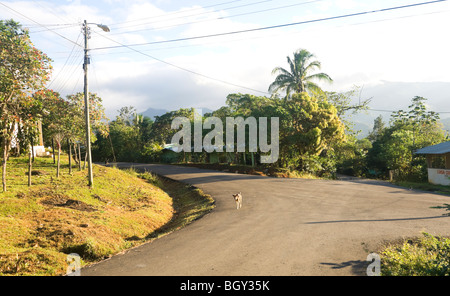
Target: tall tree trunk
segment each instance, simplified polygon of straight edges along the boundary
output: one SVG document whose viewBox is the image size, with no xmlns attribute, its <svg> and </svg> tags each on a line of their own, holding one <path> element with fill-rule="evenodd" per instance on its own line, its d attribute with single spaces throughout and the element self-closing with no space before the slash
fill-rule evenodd
<svg viewBox="0 0 450 296">
<path fill-rule="evenodd" d="M 57 160 L 57 168 L 56 177 L 59 178 L 60 170 L 60 159 L 61 145 L 60 141 L 57 140 L 58 155 Z"/>
<path fill-rule="evenodd" d="M 3 151 L 2 172 L 2 180 L 3 192 L 7 192 L 6 183 L 6 169 L 7 161 L 9 156 L 9 152 L 11 145 L 11 138 L 5 137 L 4 136 L 3 143 Z M 7 136 L 8 135 L 13 135 L 15 130 L 15 123 L 13 123 L 8 130 Z"/>
<path fill-rule="evenodd" d="M 52 150 L 53 160 L 53 164 L 55 164 L 55 153 L 54 144 L 54 140 L 52 137 Z"/>
<path fill-rule="evenodd" d="M 251 153 L 252 167 L 255 167 L 254 154 L 252 151 Z"/>
<path fill-rule="evenodd" d="M 32 173 L 31 175 L 32 169 L 32 158 L 33 150 L 32 152 L 32 147 L 30 144 L 29 154 L 28 171 L 28 185 L 30 188 L 31 184 L 31 177 Z"/>
<path fill-rule="evenodd" d="M 109 141 L 110 143 L 113 156 L 113 161 L 115 162 L 117 161 L 116 158 L 112 142 L 110 134 L 108 134 Z"/>
<path fill-rule="evenodd" d="M 31 147 L 32 159 L 33 164 L 35 160 L 34 146 L 34 142 L 32 138 L 31 139 Z"/>
<path fill-rule="evenodd" d="M 69 174 L 72 174 L 72 152 L 70 140 L 68 138 L 67 142 L 69 150 Z"/>
<path fill-rule="evenodd" d="M 78 154 L 79 160 L 78 158 L 79 162 L 78 163 L 79 167 L 79 171 L 81 171 L 82 167 L 81 169 L 81 143 L 78 143 Z"/>
<path fill-rule="evenodd" d="M 3 192 L 5 192 L 7 191 L 6 184 L 6 167 L 9 150 L 8 147 L 8 141 L 9 140 L 5 139 L 3 141 L 3 151 L 2 170 L 2 180 Z"/>
<path fill-rule="evenodd" d="M 73 148 L 74 154 L 73 158 L 74 158 L 76 164 L 78 164 L 78 156 L 76 143 L 73 143 Z"/>
</svg>

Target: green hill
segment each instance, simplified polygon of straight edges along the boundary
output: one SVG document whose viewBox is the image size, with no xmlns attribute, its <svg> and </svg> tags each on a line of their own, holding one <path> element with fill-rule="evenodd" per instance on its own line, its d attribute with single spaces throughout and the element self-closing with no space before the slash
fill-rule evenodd
<svg viewBox="0 0 450 296">
<path fill-rule="evenodd" d="M 212 199 L 199 191 L 190 189 L 184 184 L 160 179 L 148 173 L 140 174 L 131 170 L 125 171 L 117 169 L 94 165 L 94 189 L 87 186 L 87 172 L 74 169 L 73 175 L 68 175 L 68 163 L 63 163 L 61 176 L 56 180 L 54 166 L 51 159 L 37 158 L 34 165 L 33 186 L 27 187 L 27 158 L 10 158 L 8 165 L 8 191 L 0 194 L 0 275 L 54 275 L 65 274 L 67 266 L 66 259 L 68 253 L 78 253 L 81 257 L 83 265 L 99 261 L 123 250 L 137 245 L 179 228 L 210 211 L 214 205 Z"/>
</svg>

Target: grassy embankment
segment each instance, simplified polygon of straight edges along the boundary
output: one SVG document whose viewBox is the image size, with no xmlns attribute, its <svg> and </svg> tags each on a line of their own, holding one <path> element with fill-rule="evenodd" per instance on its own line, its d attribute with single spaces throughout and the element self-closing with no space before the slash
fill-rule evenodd
<svg viewBox="0 0 450 296">
<path fill-rule="evenodd" d="M 28 158 L 10 158 L 8 163 L 7 192 L 0 193 L 0 275 L 60 275 L 66 273 L 67 264 L 66 260 L 69 253 L 78 253 L 82 259 L 82 266 L 96 262 L 127 249 L 149 241 L 178 229 L 209 212 L 215 206 L 212 198 L 199 190 L 180 183 L 160 178 L 148 173 L 138 173 L 132 170 L 123 171 L 116 168 L 108 168 L 94 165 L 94 189 L 87 186 L 87 170 L 83 171 L 74 168 L 71 176 L 68 172 L 68 165 L 66 161 L 62 161 L 60 178 L 56 179 L 56 169 L 51 158 L 37 158 L 33 166 L 32 186 L 28 188 L 27 167 Z"/>
</svg>

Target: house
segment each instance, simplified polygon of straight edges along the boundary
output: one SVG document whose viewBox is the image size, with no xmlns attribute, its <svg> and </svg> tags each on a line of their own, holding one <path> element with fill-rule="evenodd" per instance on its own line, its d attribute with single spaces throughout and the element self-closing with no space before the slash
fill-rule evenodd
<svg viewBox="0 0 450 296">
<path fill-rule="evenodd" d="M 415 154 L 419 154 L 426 155 L 428 172 L 428 179 L 430 183 L 440 185 L 445 185 L 450 186 L 450 141 L 416 150 Z"/>
</svg>

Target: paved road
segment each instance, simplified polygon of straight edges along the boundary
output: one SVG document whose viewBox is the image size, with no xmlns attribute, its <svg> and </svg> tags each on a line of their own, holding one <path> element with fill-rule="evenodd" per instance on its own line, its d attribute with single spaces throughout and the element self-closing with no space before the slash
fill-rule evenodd
<svg viewBox="0 0 450 296">
<path fill-rule="evenodd" d="M 83 269 L 81 275 L 301 275 L 356 275 L 365 273 L 367 254 L 376 251 L 382 241 L 420 235 L 421 230 L 433 234 L 450 235 L 450 217 L 445 216 L 446 210 L 433 208 L 450 202 L 450 197 L 404 189 L 386 183 L 354 180 L 340 181 L 272 178 L 213 171 L 194 168 L 162 165 L 134 164 L 136 168 L 146 170 L 197 186 L 214 197 L 217 207 L 209 214 L 185 228 L 152 242 L 141 246 L 102 262 Z M 240 191 L 243 195 L 243 208 L 236 210 L 232 194 Z"/>
</svg>

